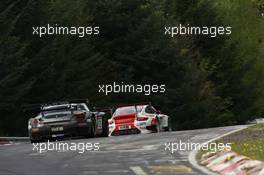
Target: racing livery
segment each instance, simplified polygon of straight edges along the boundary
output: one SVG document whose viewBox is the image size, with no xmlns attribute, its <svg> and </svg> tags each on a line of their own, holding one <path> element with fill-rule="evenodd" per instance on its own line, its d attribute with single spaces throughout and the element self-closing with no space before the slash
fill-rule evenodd
<svg viewBox="0 0 264 175">
<path fill-rule="evenodd" d="M 69 137 L 76 136 L 94 137 L 97 136 L 108 136 L 108 127 L 107 118 L 104 112 L 95 111 L 91 111 L 88 107 L 87 103 L 56 102 L 58 103 L 45 104 L 40 106 L 40 111 L 37 116 L 28 120 L 28 131 L 31 142 L 38 142 L 44 139 L 48 139 L 64 137 L 71 136 Z"/>
<path fill-rule="evenodd" d="M 134 104 L 136 105 L 131 105 L 121 106 L 117 108 L 116 109 L 112 116 L 108 121 L 109 127 L 109 135 L 112 136 L 127 134 L 149 133 L 152 132 L 168 131 L 170 130 L 169 121 L 169 116 L 159 113 L 161 112 L 157 110 L 150 104 Z"/>
</svg>

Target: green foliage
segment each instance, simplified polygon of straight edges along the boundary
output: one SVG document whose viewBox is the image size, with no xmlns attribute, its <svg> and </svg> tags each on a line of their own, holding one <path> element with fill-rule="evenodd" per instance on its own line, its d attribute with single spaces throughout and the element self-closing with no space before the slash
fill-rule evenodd
<svg viewBox="0 0 264 175">
<path fill-rule="evenodd" d="M 263 71 L 264 63 L 262 58 L 264 53 L 263 40 L 263 19 L 258 17 L 257 2 L 244 0 L 240 2 L 225 0 L 210 1 L 206 0 L 160 0 L 100 0 L 96 1 L 88 0 L 80 0 L 72 1 L 56 0 L 42 1 L 25 0 L 21 1 L 8 1 L 0 2 L 0 100 L 0 127 L 3 134 L 8 135 L 26 134 L 27 119 L 33 116 L 23 116 L 20 108 L 21 104 L 36 103 L 71 98 L 89 97 L 91 101 L 100 106 L 108 106 L 119 102 L 126 103 L 151 100 L 153 104 L 172 117 L 174 129 L 188 129 L 227 125 L 243 123 L 255 115 L 262 115 L 264 111 Z M 166 94 L 146 96 L 139 94 L 111 94 L 106 96 L 98 92 L 98 84 L 110 83 L 114 81 L 118 82 L 147 84 L 151 83 L 166 84 Z M 164 26 L 169 25 L 181 24 L 197 26 L 232 26 L 232 35 L 213 38 L 206 36 L 188 36 L 169 38 L 164 35 Z M 100 26 L 100 37 L 53 36 L 40 38 L 32 35 L 32 27 L 49 24 L 64 26 Z"/>
</svg>

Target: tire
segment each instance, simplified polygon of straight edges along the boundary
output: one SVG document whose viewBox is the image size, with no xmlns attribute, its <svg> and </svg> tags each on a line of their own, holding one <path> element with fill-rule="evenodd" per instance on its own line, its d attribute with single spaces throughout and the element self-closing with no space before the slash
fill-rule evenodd
<svg viewBox="0 0 264 175">
<path fill-rule="evenodd" d="M 95 137 L 95 123 L 93 118 L 92 121 L 90 124 L 88 131 L 88 134 L 84 137 L 88 138 L 92 138 Z"/>
<path fill-rule="evenodd" d="M 30 138 L 30 142 L 33 143 L 39 143 L 43 141 L 42 139 L 35 139 L 31 137 Z"/>
<path fill-rule="evenodd" d="M 158 123 L 156 127 L 156 131 L 157 133 L 161 132 L 160 125 Z"/>
<path fill-rule="evenodd" d="M 171 127 L 164 127 L 164 131 L 166 132 L 170 132 L 171 131 Z"/>
<path fill-rule="evenodd" d="M 30 139 L 30 142 L 33 143 L 38 143 L 42 141 L 40 140 L 38 140 Z"/>
<path fill-rule="evenodd" d="M 37 143 L 42 142 L 42 139 L 35 139 L 37 138 L 34 139 L 29 131 L 29 138 L 31 143 Z"/>
<path fill-rule="evenodd" d="M 169 117 L 168 122 L 168 127 L 164 127 L 164 131 L 168 132 L 172 131 L 171 120 Z"/>
<path fill-rule="evenodd" d="M 157 133 L 161 132 L 160 123 L 159 119 L 156 115 L 157 122 L 156 129 L 155 129 Z"/>
<path fill-rule="evenodd" d="M 94 138 L 95 136 L 95 126 L 92 124 L 90 128 L 89 136 L 87 137 L 91 138 Z"/>
<path fill-rule="evenodd" d="M 103 116 L 102 123 L 102 132 L 101 137 L 108 137 L 109 133 L 108 122 L 108 118 L 105 116 Z"/>
</svg>

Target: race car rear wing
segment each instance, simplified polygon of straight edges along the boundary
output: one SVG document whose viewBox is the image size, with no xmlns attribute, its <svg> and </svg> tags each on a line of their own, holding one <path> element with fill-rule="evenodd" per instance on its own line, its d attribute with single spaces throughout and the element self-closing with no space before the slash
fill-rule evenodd
<svg viewBox="0 0 264 175">
<path fill-rule="evenodd" d="M 53 102 L 49 102 L 38 104 L 30 104 L 22 105 L 22 111 L 25 113 L 32 113 L 36 114 L 41 112 L 42 111 L 48 111 L 61 109 L 69 109 L 71 108 L 70 104 L 77 103 L 84 103 L 88 105 L 89 104 L 89 100 L 87 99 L 70 99 L 72 100 L 68 100 Z M 57 105 L 62 105 L 61 107 L 57 107 L 53 109 L 52 108 L 48 109 L 46 109 L 44 108 L 50 106 L 54 106 Z"/>
<path fill-rule="evenodd" d="M 42 102 L 41 107 L 49 106 L 58 105 L 64 105 L 76 103 L 86 103 L 87 105 L 89 104 L 89 100 L 87 99 L 70 99 L 72 100 L 68 100 L 53 102 L 43 103 Z"/>
<path fill-rule="evenodd" d="M 114 105 L 111 107 L 93 107 L 94 112 L 95 111 L 106 112 L 110 112 L 111 116 L 112 116 L 115 110 L 116 109 L 122 107 L 135 106 L 136 112 L 137 110 L 136 106 L 147 105 L 151 105 L 151 102 L 139 102 L 139 103 L 123 104 L 118 104 Z"/>
<path fill-rule="evenodd" d="M 122 107 L 135 106 L 136 112 L 137 110 L 136 106 L 147 105 L 151 105 L 151 102 L 141 102 L 139 103 L 123 104 L 119 104 L 111 106 L 113 107 L 108 107 L 94 108 L 94 110 L 105 112 L 106 110 L 106 112 L 110 112 L 111 113 L 111 117 L 112 116 L 115 110 L 116 109 Z"/>
<path fill-rule="evenodd" d="M 122 104 L 114 105 L 114 108 L 124 107 L 131 106 L 136 106 L 147 105 L 151 105 L 151 102 L 140 102 L 138 103 L 124 104 Z"/>
</svg>

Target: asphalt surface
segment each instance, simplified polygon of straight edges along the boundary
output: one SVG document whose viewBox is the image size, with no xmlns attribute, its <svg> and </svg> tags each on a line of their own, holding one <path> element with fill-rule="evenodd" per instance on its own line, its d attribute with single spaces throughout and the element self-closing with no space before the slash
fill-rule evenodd
<svg viewBox="0 0 264 175">
<path fill-rule="evenodd" d="M 174 149 L 172 154 L 172 144 L 182 142 L 183 143 L 202 143 L 234 130 L 238 129 L 245 126 L 233 126 L 231 127 L 226 127 L 196 130 L 169 132 L 148 134 L 134 135 L 119 136 L 103 138 L 79 139 L 65 140 L 51 143 L 66 143 L 70 145 L 93 143 L 99 144 L 100 149 L 96 151 L 96 147 L 92 147 L 92 151 L 87 150 L 83 153 L 77 153 L 82 151 L 67 150 L 60 149 L 39 153 L 39 150 L 30 143 L 16 143 L 8 145 L 0 145 L 0 175 L 86 175 L 102 175 L 106 174 L 115 175 L 130 175 L 171 174 L 204 174 L 193 167 L 188 161 L 188 157 L 190 150 L 184 151 L 176 150 L 175 144 Z"/>
</svg>

